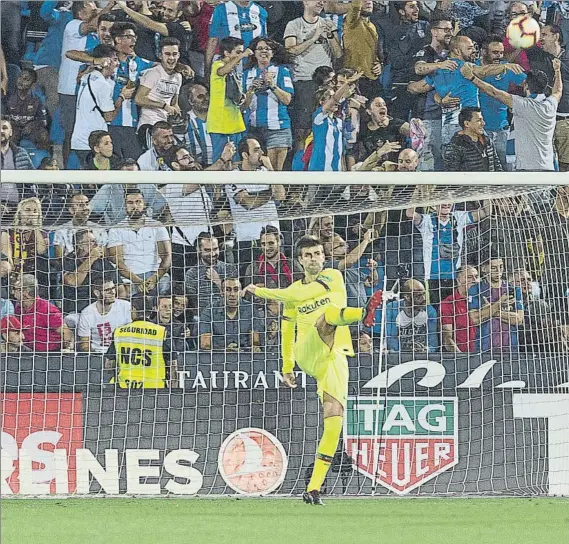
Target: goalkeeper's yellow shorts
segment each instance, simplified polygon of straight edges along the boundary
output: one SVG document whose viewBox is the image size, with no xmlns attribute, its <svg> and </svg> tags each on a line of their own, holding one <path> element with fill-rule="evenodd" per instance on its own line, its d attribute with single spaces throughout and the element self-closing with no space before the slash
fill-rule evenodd
<svg viewBox="0 0 569 544">
<path fill-rule="evenodd" d="M 329 347 L 321 339 L 317 329 L 313 326 L 302 339 L 294 345 L 294 354 L 296 362 L 305 373 L 316 379 L 318 388 L 318 395 L 322 401 L 324 392 L 331 396 L 340 402 L 344 408 L 346 407 L 348 390 L 349 370 L 346 356 Z"/>
</svg>

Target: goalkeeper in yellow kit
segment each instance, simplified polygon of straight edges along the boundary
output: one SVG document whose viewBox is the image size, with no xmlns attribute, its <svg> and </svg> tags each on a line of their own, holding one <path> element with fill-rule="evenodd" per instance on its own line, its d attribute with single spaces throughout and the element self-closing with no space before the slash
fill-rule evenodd
<svg viewBox="0 0 569 544">
<path fill-rule="evenodd" d="M 338 270 L 323 268 L 325 258 L 322 243 L 314 236 L 303 236 L 296 245 L 296 255 L 304 271 L 304 278 L 285 289 L 272 289 L 248 285 L 242 294 L 249 292 L 260 298 L 285 302 L 282 320 L 283 383 L 292 388 L 296 387 L 294 372 L 295 360 L 304 372 L 316 379 L 318 387 L 318 394 L 323 405 L 324 431 L 318 447 L 313 473 L 303 498 L 306 503 L 321 505 L 320 490 L 333 459 L 341 435 L 344 410 L 346 406 L 349 374 L 346 356 L 354 355 L 349 325 L 363 321 L 366 326 L 372 326 L 376 308 L 381 304 L 382 292 L 376 292 L 370 299 L 366 308 L 347 307 L 347 296 L 343 277 Z"/>
</svg>

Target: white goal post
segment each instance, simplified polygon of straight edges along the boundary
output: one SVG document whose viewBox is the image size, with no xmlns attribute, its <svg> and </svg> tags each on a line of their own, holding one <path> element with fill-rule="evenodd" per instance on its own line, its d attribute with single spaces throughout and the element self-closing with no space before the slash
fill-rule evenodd
<svg viewBox="0 0 569 544">
<path fill-rule="evenodd" d="M 283 287 L 302 276 L 293 247 L 306 232 L 321 237 L 328 265 L 345 274 L 348 305 L 362 306 L 376 289 L 385 293 L 373 328 L 351 328 L 355 354 L 349 360 L 350 375 L 342 439 L 325 483 L 327 494 L 349 496 L 569 495 L 569 194 L 567 177 L 559 173 L 380 173 L 244 172 L 2 171 L 0 183 L 69 187 L 58 210 L 46 219 L 54 202 L 47 190 L 23 202 L 38 207 L 45 219 L 35 223 L 21 202 L 0 214 L 0 227 L 12 271 L 0 279 L 1 308 L 12 306 L 8 321 L 0 321 L 0 397 L 2 416 L 2 497 L 151 495 L 156 496 L 287 496 L 301 494 L 309 477 L 323 421 L 315 381 L 296 367 L 298 389 L 285 388 L 281 372 L 280 306 L 236 295 L 248 282 Z M 178 365 L 152 386 L 142 374 L 129 386 L 104 355 L 116 331 L 126 323 L 125 310 L 142 302 L 143 318 L 164 329 Z M 34 289 L 72 334 L 66 350 L 46 348 L 31 331 L 29 296 Z M 152 186 L 154 207 L 144 198 L 142 210 L 153 223 L 111 203 L 90 215 L 84 211 L 103 185 Z M 6 335 L 14 317 L 22 325 L 25 349 L 15 349 L 16 341 Z M 158 284 L 145 285 L 166 258 L 172 262 Z M 235 197 L 242 190 L 253 198 L 250 208 L 237 209 Z M 267 192 L 271 185 L 283 185 L 285 198 L 279 202 Z M 142 352 L 127 363 L 142 368 L 148 360 Z M 176 188 L 191 184 L 195 200 Z M 46 250 L 40 251 L 36 237 L 45 240 Z M 26 250 L 33 239 L 34 255 Z"/>
</svg>

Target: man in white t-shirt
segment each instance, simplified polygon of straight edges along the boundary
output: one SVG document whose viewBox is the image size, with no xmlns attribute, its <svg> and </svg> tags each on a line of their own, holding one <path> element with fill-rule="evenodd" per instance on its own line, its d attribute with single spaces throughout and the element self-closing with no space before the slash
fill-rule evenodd
<svg viewBox="0 0 569 544">
<path fill-rule="evenodd" d="M 77 78 L 82 63 L 67 57 L 66 52 L 73 50 L 85 51 L 94 49 L 101 41 L 96 33 L 99 17 L 105 10 L 100 13 L 94 1 L 74 1 L 71 8 L 73 18 L 65 27 L 62 40 L 61 61 L 58 78 L 58 89 L 61 112 L 61 121 L 65 136 L 63 155 L 66 165 L 70 147 L 71 135 L 73 131 L 75 118 Z"/>
<path fill-rule="evenodd" d="M 293 102 L 289 108 L 295 129 L 295 140 L 298 150 L 302 149 L 305 140 L 312 127 L 312 116 L 314 109 L 314 96 L 318 85 L 311 79 L 315 69 L 321 66 L 332 67 L 333 61 L 342 56 L 342 50 L 338 36 L 338 29 L 333 22 L 320 16 L 324 7 L 324 2 L 305 0 L 303 4 L 304 8 L 303 16 L 288 22 L 284 32 L 284 43 L 287 50 L 294 58 L 293 74 L 295 94 Z"/>
<path fill-rule="evenodd" d="M 113 280 L 108 280 L 102 277 L 97 280 L 93 288 L 93 292 L 97 299 L 94 303 L 88 306 L 81 312 L 77 330 L 79 341 L 78 351 L 83 352 L 105 353 L 110 345 L 113 337 L 113 333 L 115 329 L 131 322 L 131 303 L 125 300 L 117 299 L 117 290 Z"/>
<path fill-rule="evenodd" d="M 132 284 L 133 294 L 137 292 L 148 294 L 155 293 L 157 286 L 160 293 L 168 292 L 170 285 L 170 278 L 168 274 L 171 266 L 172 254 L 170 238 L 167 229 L 159 222 L 149 218 L 145 215 L 146 203 L 140 189 L 132 187 L 125 192 L 125 209 L 128 217 L 117 224 L 115 228 L 109 229 L 109 239 L 108 244 L 109 256 L 116 264 L 121 276 Z"/>
<path fill-rule="evenodd" d="M 276 201 L 283 201 L 285 197 L 285 191 L 282 185 L 234 185 L 225 185 L 236 230 L 236 241 L 241 242 L 250 242 L 258 240 L 263 227 L 269 224 L 279 228 Z M 238 148 L 238 153 L 241 159 L 238 169 L 245 171 L 272 171 L 273 168 L 269 159 L 264 153 L 259 142 L 252 138 L 241 139 Z"/>
<path fill-rule="evenodd" d="M 512 110 L 515 135 L 516 159 L 516 171 L 554 171 L 554 155 L 553 142 L 556 123 L 556 117 L 557 109 L 563 93 L 563 84 L 561 74 L 561 63 L 559 59 L 553 59 L 552 63 L 556 77 L 549 97 L 544 96 L 548 85 L 547 75 L 543 72 L 529 72 L 523 86 L 526 97 L 517 96 L 498 89 L 492 85 L 481 80 L 474 75 L 472 65 L 466 64 L 461 68 L 462 75 L 469 80 L 484 93 L 504 104 Z"/>
<path fill-rule="evenodd" d="M 71 253 L 75 250 L 74 237 L 78 231 L 88 229 L 93 231 L 98 243 L 102 247 L 106 247 L 108 238 L 107 231 L 99 225 L 89 220 L 91 213 L 91 208 L 89 198 L 80 191 L 71 195 L 68 205 L 68 209 L 71 220 L 58 227 L 55 231 L 53 246 L 54 244 L 55 257 L 61 258 Z"/>
<path fill-rule="evenodd" d="M 135 97 L 135 102 L 141 109 L 138 125 L 139 137 L 145 148 L 149 148 L 146 142 L 146 134 L 151 126 L 160 121 L 168 121 L 168 117 L 180 115 L 181 111 L 178 102 L 179 93 L 182 83 L 182 75 L 176 71 L 180 55 L 180 42 L 175 38 L 166 37 L 162 39 L 160 43 L 161 60 L 160 64 L 144 72 L 140 80 L 140 84 Z"/>
<path fill-rule="evenodd" d="M 277 210 L 277 203 L 285 199 L 285 190 L 283 185 L 268 185 L 232 184 L 225 187 L 234 224 L 237 244 L 237 253 L 240 259 L 240 270 L 245 270 L 254 259 L 253 250 L 254 243 L 259 239 L 263 227 L 271 225 L 279 229 L 279 224 Z M 259 142 L 252 138 L 243 138 L 238 145 L 238 153 L 241 158 L 241 162 L 237 169 L 244 171 L 272 171 L 273 168 L 269 159 L 264 153 Z"/>
<path fill-rule="evenodd" d="M 195 184 L 168 184 L 160 190 L 167 201 L 174 226 L 172 232 L 172 249 L 173 255 L 172 278 L 176 281 L 183 281 L 186 267 L 196 264 L 196 256 L 195 241 L 197 237 L 210 222 L 210 214 L 213 208 L 212 198 L 203 185 Z M 164 158 L 169 169 L 173 171 L 201 171 L 201 167 L 187 149 L 181 146 L 174 146 L 169 149 Z M 225 170 L 231 162 L 236 150 L 233 142 L 227 142 L 220 158 L 212 165 L 205 169 L 211 171 Z"/>
<path fill-rule="evenodd" d="M 97 130 L 108 131 L 107 123 L 114 119 L 123 102 L 133 94 L 133 90 L 125 87 L 118 96 L 117 100 L 113 101 L 114 84 L 112 77 L 118 65 L 118 60 L 116 52 L 110 45 L 98 45 L 92 53 L 94 59 L 102 59 L 101 64 L 96 66 L 82 77 L 77 97 L 76 116 L 71 141 L 71 149 L 76 152 L 81 164 L 82 169 L 86 169 L 86 160 L 91 151 L 89 144 L 89 137 L 92 132 Z"/>
</svg>

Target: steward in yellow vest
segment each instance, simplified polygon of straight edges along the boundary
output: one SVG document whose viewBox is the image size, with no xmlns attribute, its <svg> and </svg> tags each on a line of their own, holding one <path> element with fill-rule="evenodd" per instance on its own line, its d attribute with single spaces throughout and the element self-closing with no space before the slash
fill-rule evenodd
<svg viewBox="0 0 569 544">
<path fill-rule="evenodd" d="M 140 389 L 147 388 L 155 389 L 160 388 L 177 387 L 177 353 L 172 351 L 171 339 L 166 327 L 144 320 L 145 301 L 134 298 L 132 304 L 132 314 L 133 322 L 115 329 L 112 342 L 106 354 L 105 368 L 116 368 L 117 376 L 111 383 L 117 383 L 120 388 Z"/>
</svg>

